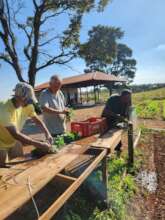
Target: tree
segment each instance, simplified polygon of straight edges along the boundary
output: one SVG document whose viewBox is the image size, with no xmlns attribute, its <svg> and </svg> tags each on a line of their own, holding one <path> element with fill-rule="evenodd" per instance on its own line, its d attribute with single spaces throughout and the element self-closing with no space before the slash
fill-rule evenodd
<svg viewBox="0 0 165 220">
<path fill-rule="evenodd" d="M 119 28 L 107 26 L 103 26 L 99 25 L 94 27 L 88 33 L 89 37 L 88 41 L 80 45 L 79 56 L 84 59 L 88 68 L 84 71 L 86 72 L 93 71 L 101 71 L 107 73 L 111 73 L 117 76 L 122 75 L 120 76 L 125 76 L 130 80 L 135 77 L 136 64 L 136 60 L 132 58 L 132 51 L 127 45 L 119 43 L 117 42 L 124 36 L 124 32 Z"/>
<path fill-rule="evenodd" d="M 132 58 L 132 51 L 127 45 L 123 44 L 118 44 L 117 47 L 117 54 L 115 60 L 114 60 L 110 69 L 110 70 L 112 74 L 118 76 L 122 76 L 127 77 L 128 81 L 131 82 L 135 76 L 136 68 L 136 60 Z"/>
<path fill-rule="evenodd" d="M 102 0 L 98 1 L 92 0 L 33 0 L 29 1 L 21 0 L 0 0 L 0 40 L 2 45 L 0 53 L 0 60 L 9 64 L 14 70 L 17 76 L 20 81 L 25 81 L 23 74 L 23 69 L 26 69 L 29 84 L 30 83 L 33 87 L 35 83 L 36 74 L 41 70 L 55 64 L 64 64 L 70 61 L 76 56 L 80 42 L 79 41 L 79 36 L 83 14 L 90 12 L 96 6 L 98 11 L 102 11 L 110 0 Z M 65 16 L 67 28 L 59 31 L 50 25 L 53 24 L 61 19 L 64 19 Z M 26 7 L 26 2 L 33 7 L 29 16 L 24 15 L 28 6 Z M 20 35 L 22 38 L 24 33 L 25 44 L 21 45 L 19 43 Z M 23 60 L 26 59 L 24 63 L 20 61 Z M 52 48 L 56 48 L 53 51 Z"/>
</svg>

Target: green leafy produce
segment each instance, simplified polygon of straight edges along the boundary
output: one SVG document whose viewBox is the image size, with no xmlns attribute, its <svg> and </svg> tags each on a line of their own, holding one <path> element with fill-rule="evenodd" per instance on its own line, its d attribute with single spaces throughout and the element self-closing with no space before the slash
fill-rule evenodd
<svg viewBox="0 0 165 220">
<path fill-rule="evenodd" d="M 71 108 L 70 108 L 66 116 L 67 121 L 71 121 L 72 117 L 73 119 L 74 114 L 74 110 Z"/>
<path fill-rule="evenodd" d="M 66 133 L 63 135 L 64 141 L 67 145 L 68 144 L 74 141 L 75 141 L 75 134 L 70 132 Z"/>
<path fill-rule="evenodd" d="M 75 140 L 79 140 L 81 137 L 81 135 L 79 133 L 75 132 L 74 131 L 75 139 Z"/>
<path fill-rule="evenodd" d="M 80 137 L 78 133 L 66 132 L 68 133 L 66 133 L 62 135 L 58 135 L 54 140 L 54 145 L 56 145 L 58 149 L 59 149 L 66 144 L 68 144 L 79 139 L 80 139 Z"/>
<path fill-rule="evenodd" d="M 44 156 L 47 154 L 48 154 L 48 152 L 40 149 L 39 148 L 35 148 L 35 149 L 31 151 L 32 158 L 33 157 L 39 158 Z"/>
<path fill-rule="evenodd" d="M 56 148 L 59 149 L 63 146 L 65 145 L 64 139 L 62 135 L 58 135 L 54 140 L 54 145 L 58 147 Z"/>
</svg>

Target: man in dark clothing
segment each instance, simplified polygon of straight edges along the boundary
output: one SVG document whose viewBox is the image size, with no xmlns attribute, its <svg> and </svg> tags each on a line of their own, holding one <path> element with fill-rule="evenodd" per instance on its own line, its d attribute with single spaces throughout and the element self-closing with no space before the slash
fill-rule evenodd
<svg viewBox="0 0 165 220">
<path fill-rule="evenodd" d="M 122 95 L 114 95 L 109 98 L 102 113 L 102 117 L 108 118 L 107 119 L 108 123 L 108 127 L 110 128 L 114 127 L 117 123 L 122 122 L 123 122 L 127 121 L 128 117 L 128 112 L 129 108 L 131 105 L 131 91 L 127 90 L 123 90 L 121 94 Z"/>
<path fill-rule="evenodd" d="M 104 117 L 107 119 L 108 127 L 110 128 L 114 128 L 118 123 L 123 122 L 128 122 L 128 114 L 129 108 L 131 105 L 131 91 L 129 90 L 123 90 L 121 94 L 122 95 L 114 95 L 109 98 L 102 113 L 102 117 Z M 119 143 L 119 144 L 116 148 L 117 151 L 120 151 L 121 149 L 121 143 Z"/>
</svg>

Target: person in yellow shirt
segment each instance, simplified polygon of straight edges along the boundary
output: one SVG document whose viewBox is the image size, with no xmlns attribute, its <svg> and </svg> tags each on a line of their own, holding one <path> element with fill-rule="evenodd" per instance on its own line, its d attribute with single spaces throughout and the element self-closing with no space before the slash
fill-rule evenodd
<svg viewBox="0 0 165 220">
<path fill-rule="evenodd" d="M 43 151 L 47 152 L 51 150 L 51 146 L 53 139 L 44 123 L 40 119 L 35 112 L 33 104 L 37 102 L 34 92 L 33 88 L 29 84 L 25 83 L 18 83 L 15 88 L 13 97 L 5 102 L 0 102 L 0 166 L 4 166 L 7 158 L 11 159 L 16 156 L 14 153 L 16 151 L 19 157 L 22 152 L 22 145 L 33 145 L 37 148 L 41 149 Z M 21 131 L 25 123 L 28 118 L 31 118 L 42 130 L 45 134 L 46 138 L 46 142 L 41 142 L 34 139 L 22 133 Z"/>
</svg>

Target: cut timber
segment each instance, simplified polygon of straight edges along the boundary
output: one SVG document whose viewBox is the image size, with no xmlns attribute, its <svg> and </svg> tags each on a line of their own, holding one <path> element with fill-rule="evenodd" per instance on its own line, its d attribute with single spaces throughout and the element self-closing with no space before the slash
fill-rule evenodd
<svg viewBox="0 0 165 220">
<path fill-rule="evenodd" d="M 12 213 L 30 199 L 30 195 L 27 186 L 28 180 L 30 177 L 30 182 L 32 186 L 33 192 L 32 190 L 33 196 L 53 178 L 69 164 L 77 158 L 86 151 L 89 147 L 88 145 L 84 146 L 79 145 L 75 144 L 71 144 L 60 150 L 58 154 L 47 155 L 39 159 L 34 161 L 30 161 L 23 164 L 16 165 L 11 168 L 7 169 L 0 169 L 0 176 L 3 181 L 0 181 L 0 197 L 2 198 L 0 201 L 0 206 L 2 211 L 0 213 L 0 219 L 4 219 Z M 17 198 L 14 201 L 13 198 Z"/>
<path fill-rule="evenodd" d="M 122 137 L 123 131 L 122 129 L 114 129 L 110 130 L 105 134 L 101 137 L 96 140 L 98 141 L 95 141 L 95 142 L 90 145 L 94 147 L 95 147 L 108 149 L 108 153 L 113 153 L 115 148 L 119 143 L 120 142 Z"/>
<path fill-rule="evenodd" d="M 92 155 L 80 155 L 78 158 L 65 167 L 65 172 L 70 174 L 74 172 L 78 169 L 79 169 L 83 166 L 85 166 L 89 164 L 94 158 L 94 156 Z"/>
<path fill-rule="evenodd" d="M 106 155 L 107 154 L 107 150 L 106 149 L 102 151 L 95 159 L 87 168 L 67 190 L 51 205 L 47 211 L 43 213 L 39 220 L 47 220 L 51 219 L 54 215 L 64 204 L 70 197 L 78 188 L 83 182 L 97 166 L 100 162 Z"/>
<path fill-rule="evenodd" d="M 66 146 L 59 151 L 58 154 L 54 155 L 47 155 L 39 159 L 31 160 L 23 163 L 19 163 L 15 165 L 14 165 L 10 168 L 0 168 L 0 177 L 6 177 L 7 175 L 8 179 L 7 177 L 8 180 L 23 172 L 25 172 L 25 170 L 31 167 L 38 165 L 40 162 L 50 160 L 46 158 L 48 158 L 53 157 L 51 156 L 56 157 L 63 154 L 67 153 L 76 154 L 82 154 L 89 148 L 88 144 L 87 146 L 82 146 L 75 143 L 74 143 Z M 19 157 L 18 160 L 16 159 L 10 161 L 13 162 L 19 161 Z M 1 181 L 0 183 L 0 188 L 1 186 Z M 23 158 L 22 159 L 23 161 Z"/>
<path fill-rule="evenodd" d="M 57 181 L 64 183 L 67 183 L 69 185 L 73 183 L 75 180 L 76 182 L 76 178 L 61 174 L 57 174 L 54 179 Z"/>
<path fill-rule="evenodd" d="M 0 215 L 0 219 L 4 219 L 12 213 L 18 208 L 20 207 L 27 201 L 31 198 L 28 189 L 27 185 L 28 183 L 28 178 L 30 181 L 31 186 L 32 184 L 32 192 L 33 196 L 35 194 L 43 187 L 57 174 L 66 166 L 75 159 L 76 159 L 78 155 L 76 154 L 71 154 L 67 153 L 65 154 L 60 154 L 47 156 L 43 161 L 38 162 L 38 164 L 27 169 L 23 172 L 17 175 L 16 177 L 6 181 L 6 184 L 7 188 L 5 187 L 0 189 L 0 204 L 1 210 Z"/>
</svg>

